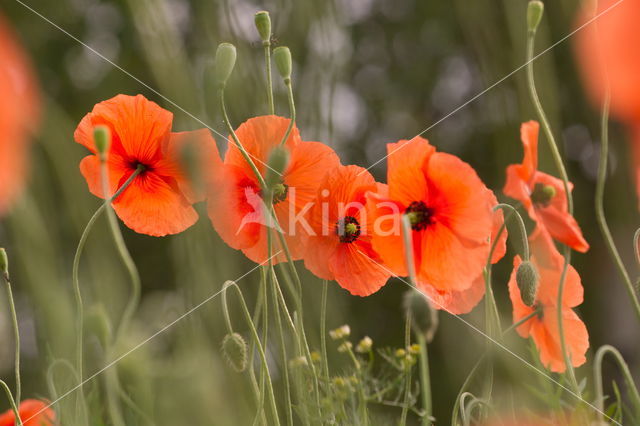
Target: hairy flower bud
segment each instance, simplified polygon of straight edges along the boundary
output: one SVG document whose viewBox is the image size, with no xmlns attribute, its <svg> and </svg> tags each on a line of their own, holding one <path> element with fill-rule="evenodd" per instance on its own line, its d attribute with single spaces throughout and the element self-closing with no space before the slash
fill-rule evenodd
<svg viewBox="0 0 640 426">
<path fill-rule="evenodd" d="M 219 86 L 224 87 L 234 68 L 237 56 L 236 48 L 233 44 L 227 43 L 221 43 L 217 49 L 215 59 L 215 78 L 216 82 Z"/>
<path fill-rule="evenodd" d="M 438 318 L 436 310 L 431 305 L 428 299 L 420 292 L 412 289 L 406 292 L 404 298 L 404 305 L 406 314 L 411 316 L 412 327 L 416 333 L 422 333 L 425 337 L 427 343 L 431 342 L 438 327 Z"/>
<path fill-rule="evenodd" d="M 282 182 L 282 177 L 289 163 L 290 156 L 287 148 L 283 146 L 277 146 L 269 153 L 268 164 L 265 177 L 265 183 L 269 189 L 273 189 L 274 186 Z"/>
<path fill-rule="evenodd" d="M 527 25 L 529 31 L 536 31 L 541 21 L 543 15 L 544 9 L 544 5 L 541 1 L 537 0 L 531 0 L 528 5 L 527 12 Z"/>
<path fill-rule="evenodd" d="M 516 282 L 520 291 L 521 298 L 524 304 L 528 306 L 533 306 L 535 302 L 538 285 L 538 273 L 534 265 L 528 261 L 524 261 L 519 266 L 516 272 Z"/>
<path fill-rule="evenodd" d="M 269 12 L 265 11 L 260 11 L 255 14 L 255 25 L 263 44 L 268 45 L 270 44 L 271 32 L 271 22 Z"/>
<path fill-rule="evenodd" d="M 232 333 L 225 336 L 222 343 L 222 351 L 226 361 L 236 372 L 243 372 L 247 366 L 247 345 L 243 337 L 237 333 Z"/>
<path fill-rule="evenodd" d="M 111 137 L 109 128 L 103 125 L 99 125 L 94 128 L 93 138 L 95 147 L 101 161 L 106 161 L 111 142 Z"/>
<path fill-rule="evenodd" d="M 273 50 L 273 54 L 274 60 L 277 68 L 281 76 L 286 82 L 290 80 L 292 71 L 292 60 L 290 51 L 288 47 L 281 46 Z"/>
<path fill-rule="evenodd" d="M 0 248 L 0 274 L 7 275 L 9 270 L 9 266 L 7 254 L 5 249 L 4 248 Z"/>
</svg>

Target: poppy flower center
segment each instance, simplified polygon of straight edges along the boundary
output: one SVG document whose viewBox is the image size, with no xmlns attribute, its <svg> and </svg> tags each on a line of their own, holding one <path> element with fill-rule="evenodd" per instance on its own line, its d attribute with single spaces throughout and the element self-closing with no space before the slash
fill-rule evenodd
<svg viewBox="0 0 640 426">
<path fill-rule="evenodd" d="M 412 229 L 416 231 L 420 231 L 425 229 L 429 225 L 433 224 L 433 209 L 427 207 L 423 201 L 414 201 L 406 208 L 405 213 L 409 219 Z"/>
<path fill-rule="evenodd" d="M 550 205 L 551 201 L 556 195 L 556 191 L 554 187 L 549 185 L 545 185 L 541 183 L 536 183 L 530 197 L 534 204 L 543 207 L 547 207 Z"/>
<path fill-rule="evenodd" d="M 135 160 L 131 160 L 133 161 L 129 161 L 128 165 L 130 168 L 135 170 L 140 169 L 140 174 L 142 174 L 147 171 L 151 171 L 153 169 L 148 165 L 143 163 Z"/>
<path fill-rule="evenodd" d="M 280 202 L 285 200 L 288 194 L 288 192 L 289 186 L 283 183 L 279 183 L 273 186 L 273 204 L 276 204 Z"/>
<path fill-rule="evenodd" d="M 336 232 L 339 237 L 340 242 L 347 243 L 351 243 L 357 240 L 361 232 L 361 228 L 359 223 L 357 219 L 351 216 L 345 216 L 337 221 L 336 226 Z"/>
</svg>

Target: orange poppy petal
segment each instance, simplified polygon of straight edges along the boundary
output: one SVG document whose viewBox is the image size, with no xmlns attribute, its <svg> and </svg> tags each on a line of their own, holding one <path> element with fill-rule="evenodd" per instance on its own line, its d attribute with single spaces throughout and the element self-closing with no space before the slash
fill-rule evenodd
<svg viewBox="0 0 640 426">
<path fill-rule="evenodd" d="M 104 198 L 103 192 L 100 161 L 97 155 L 89 155 L 82 159 L 80 163 L 80 171 L 87 183 L 89 189 L 91 193 L 100 198 Z M 118 156 L 113 155 L 109 160 L 107 164 L 109 183 L 109 196 L 112 196 L 133 172 L 126 169 L 123 165 L 123 160 Z"/>
<path fill-rule="evenodd" d="M 562 354 L 560 342 L 557 315 L 556 310 L 549 308 L 544 310 L 541 324 L 535 324 L 532 330 L 532 336 L 538 348 L 542 364 L 552 371 L 560 373 L 566 371 L 566 366 Z M 567 352 L 574 367 L 578 367 L 586 362 L 586 358 L 585 354 L 589 347 L 589 339 L 587 330 L 585 325 L 572 309 L 563 309 L 563 329 L 565 337 L 565 343 Z"/>
<path fill-rule="evenodd" d="M 426 180 L 423 171 L 423 166 L 426 160 L 435 152 L 435 148 L 425 139 L 421 137 L 416 137 L 410 140 L 402 140 L 396 143 L 387 144 L 387 150 L 388 154 L 387 163 L 388 170 L 387 172 L 390 198 L 407 206 L 413 201 L 425 199 L 427 193 Z"/>
<path fill-rule="evenodd" d="M 340 243 L 336 240 L 325 237 L 321 235 L 317 235 L 308 238 L 306 245 L 307 249 L 304 254 L 304 263 L 306 268 L 320 279 L 331 280 L 336 278 L 329 265 L 329 260 L 337 249 Z"/>
<path fill-rule="evenodd" d="M 118 198 L 112 205 L 120 218 L 128 227 L 137 232 L 153 236 L 162 236 L 182 232 L 197 221 L 198 215 L 184 195 L 179 191 L 175 182 L 167 181 L 152 172 L 146 172 L 136 178 Z"/>
<path fill-rule="evenodd" d="M 495 247 L 492 254 L 491 263 L 494 264 L 501 260 L 505 256 L 507 248 L 506 243 L 508 238 L 508 234 L 506 226 L 503 229 L 504 219 L 504 215 L 502 209 L 499 209 L 493 212 L 493 219 L 491 235 L 491 242 L 493 245 L 497 237 L 497 242 L 495 242 Z M 497 205 L 497 199 L 496 202 L 493 206 Z M 502 231 L 500 231 L 502 227 Z"/>
<path fill-rule="evenodd" d="M 468 289 L 461 291 L 440 291 L 428 284 L 424 284 L 418 283 L 419 288 L 428 296 L 434 308 L 444 310 L 455 315 L 465 314 L 471 312 L 476 305 L 482 300 L 485 292 L 485 283 L 483 274 L 480 274 Z"/>
<path fill-rule="evenodd" d="M 538 156 L 537 149 L 539 128 L 539 124 L 535 121 L 529 121 L 521 125 L 521 138 L 524 150 L 524 156 L 521 169 L 519 170 L 521 179 L 528 182 L 532 178 L 538 167 Z"/>
<path fill-rule="evenodd" d="M 531 191 L 529 182 L 521 178 L 523 165 L 518 164 L 507 166 L 506 173 L 506 181 L 502 192 L 507 196 L 521 202 L 533 220 L 537 220 L 537 219 L 530 196 Z"/>
<path fill-rule="evenodd" d="M 383 267 L 380 260 L 369 244 L 356 243 L 352 244 L 345 243 L 340 244 L 329 261 L 331 269 L 338 283 L 352 294 L 358 296 L 367 296 L 379 290 L 386 282 L 391 275 L 387 268 Z"/>
<path fill-rule="evenodd" d="M 368 226 L 370 232 L 372 232 L 371 239 L 373 248 L 380 256 L 387 267 L 395 274 L 399 276 L 407 276 L 408 274 L 406 266 L 404 245 L 402 236 L 401 213 L 405 209 L 400 204 L 389 199 L 385 188 L 385 192 L 379 194 L 372 192 L 367 193 L 367 215 L 374 224 Z"/>
<path fill-rule="evenodd" d="M 22 401 L 18 409 L 19 414 L 24 426 L 54 426 L 56 418 L 55 412 L 52 408 L 47 408 L 48 404 L 43 401 L 34 399 L 29 399 Z M 0 426 L 14 426 L 16 423 L 15 415 L 13 410 L 9 410 L 0 415 Z"/>
</svg>

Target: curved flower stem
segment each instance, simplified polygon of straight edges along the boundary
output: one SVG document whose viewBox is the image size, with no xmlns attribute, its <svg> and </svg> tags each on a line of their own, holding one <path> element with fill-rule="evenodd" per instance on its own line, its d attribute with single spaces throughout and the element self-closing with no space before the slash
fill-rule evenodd
<svg viewBox="0 0 640 426">
<path fill-rule="evenodd" d="M 523 260 L 530 260 L 530 254 L 528 241 L 526 228 L 523 220 L 521 216 L 517 210 L 512 206 L 508 204 L 502 203 L 494 207 L 494 211 L 497 209 L 509 210 L 510 212 L 509 216 L 505 220 L 505 224 L 507 219 L 514 215 L 516 216 L 518 226 L 523 247 Z M 489 263 L 491 260 L 489 257 Z M 496 237 L 496 242 L 498 239 Z"/>
<path fill-rule="evenodd" d="M 620 256 L 608 226 L 604 210 L 604 190 L 607 172 L 608 156 L 608 145 L 609 141 L 608 132 L 608 123 L 610 99 L 610 94 L 608 90 L 602 107 L 601 122 L 601 145 L 595 196 L 595 201 L 596 217 L 606 244 L 607 249 L 616 266 L 623 281 L 637 317 L 640 321 L 640 304 L 636 291 L 628 273 Z M 638 249 L 638 239 L 639 233 L 637 230 L 634 236 L 634 251 L 636 259 L 640 259 Z"/>
<path fill-rule="evenodd" d="M 535 84 L 533 68 L 533 61 L 536 30 L 529 30 L 527 40 L 527 72 L 528 86 L 531 98 L 536 110 L 538 117 L 541 122 L 557 169 L 561 176 L 567 200 L 569 214 L 573 215 L 573 199 L 569 187 L 569 182 L 567 173 L 555 139 L 548 120 L 538 96 Z M 567 351 L 564 330 L 563 311 L 563 297 L 566 274 L 570 263 L 571 249 L 569 246 L 564 246 L 564 264 L 558 288 L 557 314 L 558 328 L 563 358 L 565 363 L 570 382 L 576 395 L 581 396 L 581 392 L 576 379 L 570 356 Z"/>
<path fill-rule="evenodd" d="M 231 124 L 226 110 L 224 94 L 224 87 L 219 89 L 220 105 L 221 111 L 223 116 L 223 120 L 236 146 L 240 151 L 245 160 L 249 165 L 253 171 L 259 183 L 261 188 L 265 188 L 265 181 L 251 157 L 249 153 L 247 152 L 237 136 Z"/>
<path fill-rule="evenodd" d="M 17 405 L 20 405 L 21 387 L 20 364 L 20 336 L 17 317 L 9 273 L 5 272 L 3 276 L 6 286 L 7 298 L 9 303 L 15 344 L 14 365 L 16 388 L 16 395 L 15 400 Z"/>
<path fill-rule="evenodd" d="M 84 312 L 82 295 L 79 280 L 79 266 L 81 257 L 88 237 L 96 222 L 107 206 L 117 199 L 122 193 L 141 172 L 142 170 L 137 169 L 115 193 L 112 197 L 102 203 L 90 219 L 83 231 L 74 256 L 72 271 L 72 280 L 77 313 L 76 324 L 76 368 L 79 380 L 80 392 L 83 396 L 82 388 L 83 376 L 83 356 Z"/>
<path fill-rule="evenodd" d="M 287 88 L 288 94 L 288 101 L 290 113 L 290 121 L 286 131 L 280 143 L 281 146 L 285 145 L 286 142 L 295 124 L 296 118 L 296 111 L 294 99 L 291 79 L 285 79 L 285 84 Z"/>
<path fill-rule="evenodd" d="M 405 426 L 407 420 L 409 400 L 409 396 L 411 388 L 411 381 L 412 365 L 405 365 L 406 372 L 405 373 L 405 380 L 404 399 L 402 407 L 400 422 L 399 421 L 400 426 Z M 405 348 L 409 348 L 410 344 L 411 318 L 411 313 L 407 311 L 405 322 Z"/>
<path fill-rule="evenodd" d="M 272 73 L 271 58 L 271 42 L 268 40 L 263 42 L 264 51 L 266 68 L 267 88 L 267 94 L 269 109 L 269 114 L 273 115 L 275 112 L 273 93 Z"/>
<path fill-rule="evenodd" d="M 119 254 L 128 272 L 131 282 L 131 287 L 132 293 L 123 312 L 121 320 L 116 332 L 114 341 L 117 343 L 128 326 L 139 302 L 141 291 L 141 280 L 136 266 L 127 248 L 122 235 L 115 212 L 110 202 L 105 202 L 110 231 Z M 107 194 L 110 192 L 109 185 L 108 170 L 106 161 L 101 161 L 101 174 L 103 194 Z M 133 175 L 142 173 L 146 168 L 139 163 Z"/>
<path fill-rule="evenodd" d="M 598 410 L 599 421 L 604 424 L 604 419 L 603 415 L 604 409 L 604 400 L 602 379 L 602 362 L 605 355 L 609 353 L 614 357 L 626 381 L 632 402 L 631 406 L 640 411 L 640 394 L 634 382 L 633 377 L 626 362 L 620 353 L 615 347 L 608 345 L 604 345 L 597 350 L 594 359 L 594 384 L 596 396 L 595 403 Z"/>
<path fill-rule="evenodd" d="M 640 247 L 638 246 L 640 238 L 640 228 L 638 229 L 637 229 L 634 235 L 633 241 L 635 258 L 638 265 L 640 265 Z"/>
<path fill-rule="evenodd" d="M 235 282 L 228 281 L 223 285 L 222 297 L 226 297 L 227 289 L 231 287 L 235 289 L 241 303 L 242 311 L 256 343 L 266 377 L 266 383 L 272 414 L 274 425 L 280 425 L 280 422 L 271 379 L 264 349 L 260 343 L 259 336 L 255 327 L 241 291 Z"/>
<path fill-rule="evenodd" d="M 327 355 L 326 338 L 326 318 L 328 285 L 329 285 L 327 280 L 322 280 L 322 290 L 321 313 L 320 323 L 321 331 L 320 329 L 321 337 L 321 345 L 323 364 L 323 370 L 326 381 L 329 377 L 329 371 Z"/>
<path fill-rule="evenodd" d="M 2 380 L 0 380 L 0 385 L 4 390 L 11 406 L 11 408 L 14 413 L 15 418 L 16 422 L 16 426 L 23 426 L 23 423 L 19 413 L 18 406 L 17 406 L 10 389 L 6 383 Z"/>
</svg>

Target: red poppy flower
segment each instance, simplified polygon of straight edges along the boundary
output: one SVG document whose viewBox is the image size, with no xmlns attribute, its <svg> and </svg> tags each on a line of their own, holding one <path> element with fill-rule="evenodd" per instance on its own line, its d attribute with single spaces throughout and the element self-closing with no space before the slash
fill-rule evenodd
<svg viewBox="0 0 640 426">
<path fill-rule="evenodd" d="M 34 399 L 23 400 L 18 409 L 19 414 L 24 426 L 54 426 L 56 418 L 54 410 L 47 408 L 48 404 L 43 401 Z M 13 410 L 9 410 L 0 415 L 0 426 L 14 426 L 16 423 L 15 415 Z"/>
<path fill-rule="evenodd" d="M 531 251 L 531 262 L 537 269 L 539 276 L 538 287 L 534 305 L 530 307 L 524 304 L 516 280 L 516 272 L 522 260 L 517 255 L 514 260 L 514 267 L 509 283 L 509 292 L 513 307 L 513 318 L 514 324 L 539 309 L 540 313 L 517 328 L 517 332 L 524 338 L 531 336 L 539 351 L 541 363 L 554 372 L 563 372 L 566 368 L 562 354 L 558 326 L 557 304 L 560 279 L 565 259 L 557 250 L 548 233 L 538 226 L 529 239 Z M 572 309 L 583 302 L 583 289 L 579 275 L 573 267 L 569 265 L 566 275 L 562 303 L 563 327 L 567 351 L 574 367 L 582 365 L 586 360 L 585 355 L 589 346 L 588 333 L 584 324 Z"/>
<path fill-rule="evenodd" d="M 4 18 L 0 16 L 0 131 L 2 138 L 0 145 L 0 216 L 6 213 L 24 186 L 28 167 L 29 138 L 37 125 L 39 113 L 39 97 L 36 80 L 27 56 Z"/>
<path fill-rule="evenodd" d="M 375 292 L 383 286 L 391 275 L 387 268 L 382 265 L 382 260 L 371 246 L 371 232 L 373 225 L 367 216 L 365 194 L 369 191 L 377 191 L 379 185 L 365 169 L 357 166 L 343 166 L 326 175 L 319 187 L 316 199 L 309 212 L 308 221 L 312 231 L 307 237 L 304 258 L 305 266 L 318 277 L 329 280 L 335 280 L 353 295 L 367 296 Z"/>
<path fill-rule="evenodd" d="M 233 141 L 229 139 L 228 150 L 225 156 L 223 169 L 217 181 L 210 185 L 208 211 L 213 226 L 224 241 L 233 248 L 242 250 L 247 257 L 257 263 L 268 261 L 266 218 L 261 188 L 256 176 Z M 276 217 L 285 237 L 289 249 L 294 260 L 303 257 L 303 239 L 306 228 L 305 222 L 301 220 L 311 206 L 319 185 L 324 176 L 339 165 L 339 159 L 331 148 L 319 142 L 306 142 L 301 140 L 298 129 L 294 126 L 285 144 L 290 154 L 289 164 L 282 175 L 280 190 L 274 197 L 273 203 Z M 248 120 L 236 130 L 236 135 L 253 160 L 260 173 L 264 176 L 270 152 L 275 147 L 279 145 L 286 132 L 290 120 L 275 116 L 260 116 Z M 287 259 L 274 231 L 272 242 L 273 253 L 279 253 L 273 260 L 274 264 Z"/>
<path fill-rule="evenodd" d="M 108 156 L 108 168 L 111 196 L 141 165 L 145 168 L 113 203 L 114 210 L 127 226 L 136 232 L 156 236 L 161 236 L 182 232 L 196 222 L 198 217 L 192 205 L 204 198 L 204 194 L 197 194 L 188 178 L 188 171 L 184 169 L 181 159 L 182 152 L 189 143 L 195 147 L 201 160 L 201 170 L 211 172 L 220 168 L 221 161 L 215 142 L 207 130 L 177 133 L 171 132 L 173 114 L 140 95 L 134 96 L 119 95 L 98 104 L 82 119 L 74 134 L 75 140 L 89 149 L 93 154 L 86 157 L 80 162 L 80 169 L 94 195 L 104 199 L 101 182 L 100 163 L 93 141 L 94 126 L 105 125 L 110 129 L 112 140 Z"/>
<path fill-rule="evenodd" d="M 539 126 L 534 120 L 521 124 L 521 137 L 524 148 L 524 156 L 522 164 L 512 165 L 507 166 L 507 179 L 503 190 L 504 194 L 521 202 L 526 209 L 530 217 L 540 226 L 545 228 L 553 238 L 567 245 L 580 252 L 585 252 L 589 249 L 589 245 L 584 239 L 579 226 L 573 216 L 568 213 L 567 198 L 562 180 L 537 170 L 538 164 L 537 149 Z M 568 190 L 572 190 L 573 186 L 570 182 Z"/>
<path fill-rule="evenodd" d="M 436 152 L 426 139 L 417 137 L 409 141 L 388 144 L 388 193 L 369 194 L 368 199 L 368 211 L 377 226 L 372 235 L 372 245 L 392 272 L 400 276 L 407 276 L 402 235 L 400 231 L 401 215 L 408 214 L 412 225 L 413 254 L 418 283 L 423 291 L 444 293 L 463 292 L 469 290 L 482 272 L 488 258 L 493 221 L 492 208 L 495 204 L 495 198 L 482 182 L 471 167 L 453 155 Z"/>
</svg>

